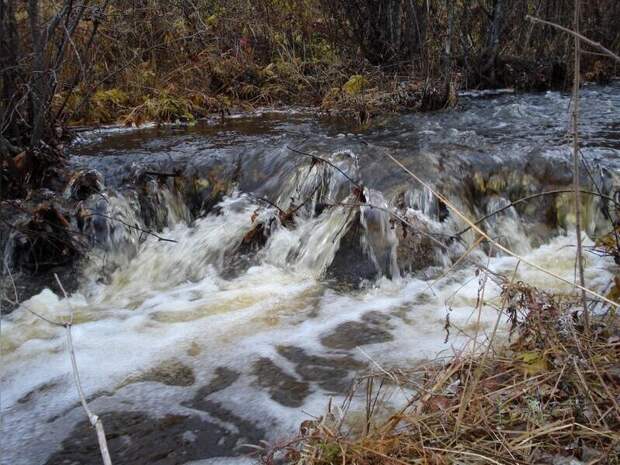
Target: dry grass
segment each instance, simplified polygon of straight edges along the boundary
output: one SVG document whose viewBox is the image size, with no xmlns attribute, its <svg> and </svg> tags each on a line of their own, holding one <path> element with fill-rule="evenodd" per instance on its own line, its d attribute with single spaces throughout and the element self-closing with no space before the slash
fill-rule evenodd
<svg viewBox="0 0 620 465">
<path fill-rule="evenodd" d="M 497 464 L 566 463 L 611 464 L 620 463 L 620 324 L 615 312 L 600 313 L 592 320 L 592 330 L 587 336 L 577 316 L 577 299 L 550 295 L 519 283 L 505 282 L 502 296 L 502 308 L 511 325 L 511 342 L 499 344 L 488 343 L 472 354 L 460 354 L 446 363 L 435 362 L 409 371 L 387 372 L 367 376 L 358 384 L 342 410 L 330 407 L 325 417 L 302 424 L 300 435 L 287 444 L 276 447 L 263 457 L 266 464 L 282 459 L 289 463 L 312 465 L 343 464 Z M 387 413 L 380 400 L 393 387 L 410 390 L 416 393 L 400 411 Z M 365 398 L 366 409 L 361 413 L 349 408 L 351 400 Z"/>
</svg>

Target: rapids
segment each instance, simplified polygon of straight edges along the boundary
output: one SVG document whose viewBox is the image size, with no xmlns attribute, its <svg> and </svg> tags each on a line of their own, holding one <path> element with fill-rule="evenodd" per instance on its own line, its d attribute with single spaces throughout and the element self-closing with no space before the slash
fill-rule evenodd
<svg viewBox="0 0 620 465">
<path fill-rule="evenodd" d="M 499 285 L 487 278 L 481 315 L 475 311 L 482 275 L 479 266 L 526 282 L 545 289 L 571 292 L 571 287 L 484 246 L 444 277 L 444 273 L 475 239 L 471 232 L 452 238 L 466 226 L 383 155 L 390 153 L 456 203 L 471 218 L 479 218 L 527 194 L 569 186 L 572 174 L 568 120 L 569 96 L 555 92 L 540 94 L 465 97 L 455 111 L 385 117 L 364 131 L 301 109 L 203 121 L 198 126 L 94 131 L 82 135 L 72 149 L 72 165 L 101 173 L 105 189 L 83 201 L 89 207 L 123 223 L 92 216 L 80 227 L 95 245 L 80 265 L 80 289 L 65 299 L 58 289 L 47 289 L 21 305 L 53 320 L 63 320 L 73 315 L 73 338 L 82 382 L 92 410 L 104 419 L 114 464 L 246 463 L 247 444 L 282 441 L 295 434 L 303 420 L 323 414 L 330 397 L 341 403 L 356 375 L 381 368 L 406 367 L 425 360 L 449 356 L 477 335 L 486 339 L 498 316 Z M 20 307 L 1 320 L 1 465 L 99 463 L 98 451 L 75 392 L 63 329 L 51 326 Z M 572 281 L 575 267 L 575 239 L 569 194 L 558 194 L 512 208 L 481 223 L 488 233 L 526 258 Z M 595 180 L 609 196 L 620 186 L 620 85 L 584 88 L 582 107 L 583 152 Z M 588 287 L 605 292 L 616 270 L 612 259 L 587 254 L 586 279 Z M 585 245 L 610 229 L 602 200 L 585 198 Z M 412 393 L 395 389 L 387 404 L 397 406 Z M 325 158 L 330 164 L 290 151 L 288 146 Z M 391 210 L 422 232 L 407 231 Z M 162 181 L 146 172 L 175 173 Z M 444 327 L 448 313 L 451 329 L 447 341 Z M 155 229 L 163 241 L 143 231 Z M 292 219 L 281 213 L 294 210 Z"/>
</svg>

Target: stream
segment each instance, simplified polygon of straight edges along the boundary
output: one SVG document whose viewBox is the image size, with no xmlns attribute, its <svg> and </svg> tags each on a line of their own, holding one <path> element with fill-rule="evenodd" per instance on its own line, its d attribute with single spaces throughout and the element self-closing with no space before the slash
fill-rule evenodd
<svg viewBox="0 0 620 465">
<path fill-rule="evenodd" d="M 571 188 L 572 162 L 568 94 L 550 93 L 463 96 L 457 109 L 425 114 L 392 115 L 375 119 L 371 128 L 363 130 L 305 109 L 259 112 L 203 121 L 192 127 L 105 129 L 83 133 L 71 148 L 71 166 L 84 172 L 95 169 L 102 189 L 83 196 L 80 206 L 90 212 L 76 227 L 93 243 L 88 255 L 79 263 L 79 289 L 65 299 L 58 288 L 44 290 L 21 305 L 58 322 L 73 316 L 72 333 L 81 380 L 91 410 L 102 418 L 114 464 L 253 464 L 248 444 L 277 443 L 295 436 L 302 421 L 323 415 L 330 400 L 340 405 L 358 375 L 451 356 L 474 338 L 486 340 L 496 321 L 502 274 L 551 291 L 570 292 L 573 288 L 484 244 L 454 266 L 476 238 L 471 230 L 455 237 L 467 225 L 386 156 L 390 154 L 448 198 L 470 218 L 477 219 L 529 194 Z M 100 464 L 99 450 L 76 393 L 63 328 L 52 326 L 21 307 L 1 320 L 1 465 Z M 480 223 L 489 235 L 518 254 L 572 282 L 575 271 L 573 194 L 558 193 L 519 204 Z M 583 152 L 590 174 L 583 173 L 584 188 L 593 189 L 592 178 L 605 195 L 613 196 L 620 185 L 620 85 L 586 86 L 582 93 L 581 116 Z M 584 194 L 584 246 L 611 230 L 607 201 Z M 586 286 L 605 293 L 617 270 L 613 259 L 586 252 Z M 412 393 L 395 388 L 383 401 L 387 410 L 401 406 Z M 476 306 L 482 281 L 486 285 L 480 315 Z M 365 402 L 363 392 L 351 402 L 353 411 Z M 500 325 L 500 337 L 507 337 L 507 325 Z M 449 314 L 450 337 L 444 329 Z M 77 195 L 69 184 L 66 196 Z"/>
</svg>

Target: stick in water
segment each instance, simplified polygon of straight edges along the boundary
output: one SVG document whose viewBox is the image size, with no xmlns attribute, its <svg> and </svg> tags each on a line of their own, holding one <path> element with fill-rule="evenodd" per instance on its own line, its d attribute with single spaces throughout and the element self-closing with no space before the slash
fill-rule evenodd
<svg viewBox="0 0 620 465">
<path fill-rule="evenodd" d="M 66 333 L 67 349 L 69 353 L 71 361 L 74 380 L 81 404 L 86 413 L 91 425 L 95 427 L 100 450 L 104 465 L 112 465 L 106 439 L 103 425 L 100 418 L 89 409 L 82 387 L 73 344 L 71 330 L 73 319 L 73 312 L 71 308 L 69 321 L 63 324 Z M 68 296 L 57 274 L 53 274 L 66 300 Z"/>
</svg>

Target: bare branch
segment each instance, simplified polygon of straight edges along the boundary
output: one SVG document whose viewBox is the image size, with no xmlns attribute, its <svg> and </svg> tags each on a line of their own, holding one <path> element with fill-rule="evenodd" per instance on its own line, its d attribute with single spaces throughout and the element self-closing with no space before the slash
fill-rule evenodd
<svg viewBox="0 0 620 465">
<path fill-rule="evenodd" d="M 574 283 L 543 267 L 519 255 L 501 244 L 492 238 L 471 220 L 459 209 L 443 195 L 435 191 L 428 183 L 424 181 L 389 153 L 385 151 L 385 155 L 404 171 L 420 184 L 425 187 L 437 198 L 441 201 L 452 211 L 475 231 L 486 238 L 493 246 L 503 252 L 544 273 L 566 284 L 573 285 L 579 289 L 609 304 L 615 308 L 619 308 L 620 304 L 594 291 L 579 284 Z"/>
<path fill-rule="evenodd" d="M 514 201 L 482 217 L 473 223 L 478 225 L 487 219 L 508 209 L 516 205 L 542 196 L 559 194 L 564 193 L 570 193 L 574 192 L 574 189 L 557 189 L 559 190 L 546 191 L 533 194 Z M 599 197 L 612 202 L 617 205 L 613 198 L 599 193 L 586 190 L 579 191 L 583 194 Z M 459 237 L 472 228 L 473 227 L 469 226 L 454 235 Z"/>
<path fill-rule="evenodd" d="M 527 15 L 525 18 L 533 22 L 542 24 L 550 26 L 574 36 L 578 38 L 582 41 L 598 49 L 606 55 L 619 62 L 620 62 L 620 56 L 619 56 L 599 43 L 587 38 L 579 33 L 567 28 L 552 22 L 544 20 Z"/>
</svg>

